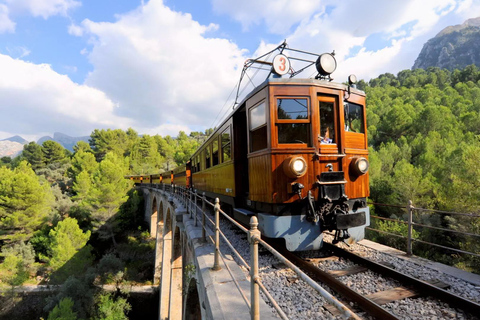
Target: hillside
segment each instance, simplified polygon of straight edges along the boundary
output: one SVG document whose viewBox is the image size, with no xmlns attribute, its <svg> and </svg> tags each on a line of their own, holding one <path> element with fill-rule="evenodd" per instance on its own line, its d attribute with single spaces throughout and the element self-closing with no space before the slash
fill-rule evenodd
<svg viewBox="0 0 480 320">
<path fill-rule="evenodd" d="M 10 157 L 12 158 L 20 154 L 23 149 L 23 144 L 18 142 L 7 140 L 3 140 L 1 141 L 0 142 L 0 158 L 3 157 Z"/>
<path fill-rule="evenodd" d="M 469 65 L 473 64 L 480 68 L 480 17 L 469 20 L 460 25 L 450 26 L 444 29 L 433 38 L 428 41 L 423 47 L 412 68 L 413 69 L 426 69 L 429 67 L 435 67 L 444 68 L 449 70 L 462 69 Z"/>
</svg>

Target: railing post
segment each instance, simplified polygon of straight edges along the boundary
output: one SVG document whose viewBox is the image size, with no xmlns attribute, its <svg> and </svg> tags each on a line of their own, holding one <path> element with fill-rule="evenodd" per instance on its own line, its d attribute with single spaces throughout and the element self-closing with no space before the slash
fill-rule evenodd
<svg viewBox="0 0 480 320">
<path fill-rule="evenodd" d="M 256 320 L 260 319 L 259 306 L 259 291 L 258 278 L 259 280 L 258 271 L 258 245 L 261 234 L 257 227 L 258 227 L 258 220 L 256 216 L 252 216 L 250 220 L 250 225 L 249 238 L 251 258 L 250 270 L 251 286 L 251 319 Z"/>
<path fill-rule="evenodd" d="M 194 225 L 197 226 L 197 197 L 198 193 L 197 195 L 197 190 L 195 190 L 195 194 L 194 199 L 195 199 L 194 206 Z"/>
<path fill-rule="evenodd" d="M 215 211 L 215 248 L 214 265 L 212 269 L 212 270 L 216 271 L 221 269 L 219 262 L 220 254 L 220 248 L 219 250 L 220 242 L 220 238 L 219 233 L 220 227 L 219 222 L 219 218 L 220 212 L 219 214 L 220 209 L 219 198 L 215 198 L 214 213 Z"/>
<path fill-rule="evenodd" d="M 205 226 L 206 220 L 205 216 L 206 212 L 205 196 L 205 192 L 203 192 L 202 195 L 202 239 L 205 243 L 206 241 L 206 233 Z"/>
<path fill-rule="evenodd" d="M 190 218 L 192 218 L 192 193 L 190 189 L 189 192 L 189 201 L 187 207 L 188 209 L 189 207 Z"/>
<path fill-rule="evenodd" d="M 407 247 L 407 255 L 412 255 L 412 238 L 413 218 L 413 208 L 414 208 L 411 200 L 410 199 L 407 206 L 408 218 L 408 228 Z"/>
</svg>

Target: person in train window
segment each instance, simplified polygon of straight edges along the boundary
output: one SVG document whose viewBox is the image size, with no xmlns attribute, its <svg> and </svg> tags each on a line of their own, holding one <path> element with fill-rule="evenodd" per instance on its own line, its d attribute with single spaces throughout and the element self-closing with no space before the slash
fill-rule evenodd
<svg viewBox="0 0 480 320">
<path fill-rule="evenodd" d="M 319 137 L 321 138 L 320 141 L 321 144 L 328 144 L 332 143 L 332 139 L 330 137 L 329 128 L 327 127 L 325 131 L 323 136 Z"/>
</svg>

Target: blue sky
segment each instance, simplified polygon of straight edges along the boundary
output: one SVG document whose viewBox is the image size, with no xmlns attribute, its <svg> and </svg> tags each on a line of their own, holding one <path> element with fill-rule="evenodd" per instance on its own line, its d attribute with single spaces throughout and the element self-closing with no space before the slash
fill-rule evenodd
<svg viewBox="0 0 480 320">
<path fill-rule="evenodd" d="M 59 131 L 74 136 L 89 135 L 94 128 L 133 128 L 143 134 L 177 135 L 178 131 L 204 130 L 215 124 L 214 119 L 225 112 L 231 102 L 226 99 L 237 82 L 245 60 L 262 54 L 285 40 L 294 48 L 319 53 L 335 50 L 338 66 L 333 78 L 343 82 L 351 72 L 366 80 L 386 72 L 395 73 L 410 68 L 425 42 L 447 26 L 463 23 L 467 19 L 480 16 L 480 0 L 403 0 L 399 1 L 269 0 L 149 0 L 0 0 L 0 139 L 18 134 L 30 140 Z"/>
</svg>

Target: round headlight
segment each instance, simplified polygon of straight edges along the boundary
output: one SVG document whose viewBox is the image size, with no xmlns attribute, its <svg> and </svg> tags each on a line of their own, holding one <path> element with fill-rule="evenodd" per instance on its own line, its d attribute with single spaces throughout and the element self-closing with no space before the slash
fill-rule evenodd
<svg viewBox="0 0 480 320">
<path fill-rule="evenodd" d="M 328 53 L 323 53 L 325 54 L 320 55 L 317 60 L 316 63 L 316 68 L 319 73 L 324 76 L 326 76 L 334 72 L 336 68 L 336 61 L 333 55 Z"/>
<path fill-rule="evenodd" d="M 288 177 L 293 178 L 297 178 L 301 177 L 306 174 L 307 168 L 307 164 L 305 160 L 301 157 L 300 156 L 296 156 L 294 157 L 290 157 L 284 160 L 283 164 L 283 168 L 284 172 Z"/>
<path fill-rule="evenodd" d="M 369 163 L 367 159 L 362 157 L 358 158 L 357 157 L 354 161 L 354 169 L 358 175 L 362 175 L 367 173 L 369 168 Z"/>
<path fill-rule="evenodd" d="M 348 79 L 349 85 L 352 85 L 357 83 L 357 78 L 354 74 L 350 74 L 352 75 L 349 75 Z"/>
</svg>

